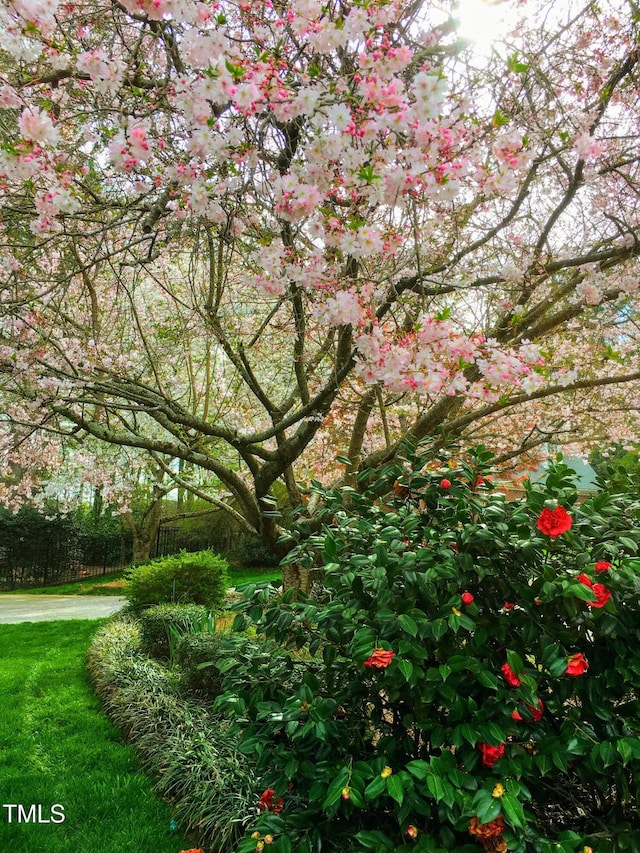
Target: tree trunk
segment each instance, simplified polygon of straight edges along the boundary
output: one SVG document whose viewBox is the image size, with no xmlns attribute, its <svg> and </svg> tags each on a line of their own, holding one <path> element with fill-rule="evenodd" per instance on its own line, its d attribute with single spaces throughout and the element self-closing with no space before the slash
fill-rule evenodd
<svg viewBox="0 0 640 853">
<path fill-rule="evenodd" d="M 311 595 L 314 578 L 318 575 L 319 569 L 311 569 L 305 568 L 297 564 L 287 564 L 282 567 L 283 579 L 283 588 L 286 590 L 292 588 L 298 590 L 306 595 Z"/>
<path fill-rule="evenodd" d="M 93 497 L 92 512 L 93 519 L 96 523 L 98 521 L 102 513 L 104 506 L 104 501 L 102 487 L 99 486 L 95 488 Z"/>
<path fill-rule="evenodd" d="M 134 565 L 148 561 L 157 536 L 161 517 L 162 499 L 157 497 L 138 523 L 132 513 L 128 512 L 123 514 L 123 519 L 132 534 L 133 540 L 133 550 L 132 561 Z"/>
<path fill-rule="evenodd" d="M 133 530 L 132 553 L 132 563 L 136 565 L 147 562 L 150 558 L 151 550 L 155 540 L 155 535 L 153 538 L 148 535 L 148 531 L 143 531 Z"/>
</svg>

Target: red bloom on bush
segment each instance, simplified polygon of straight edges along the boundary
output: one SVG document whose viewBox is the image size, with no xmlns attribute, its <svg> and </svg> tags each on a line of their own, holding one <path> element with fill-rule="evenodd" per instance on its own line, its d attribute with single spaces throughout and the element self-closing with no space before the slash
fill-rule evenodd
<svg viewBox="0 0 640 853">
<path fill-rule="evenodd" d="M 440 486 L 443 490 L 447 490 L 451 488 L 451 483 L 449 479 L 443 478 L 440 482 Z"/>
<path fill-rule="evenodd" d="M 470 605 L 474 600 L 474 595 L 469 592 L 464 592 L 461 596 L 461 598 L 462 604 L 466 605 Z"/>
<path fill-rule="evenodd" d="M 506 663 L 501 667 L 501 671 L 505 680 L 509 686 L 514 687 L 519 687 L 521 683 L 521 679 L 519 677 L 512 669 L 508 663 Z"/>
<path fill-rule="evenodd" d="M 572 518 L 564 507 L 560 506 L 553 510 L 544 507 L 537 520 L 537 528 L 545 535 L 551 538 L 555 538 L 567 532 L 572 527 Z"/>
<path fill-rule="evenodd" d="M 485 767 L 493 767 L 496 761 L 503 757 L 505 748 L 503 742 L 497 746 L 494 746 L 484 742 L 480 742 L 478 746 L 482 753 L 482 762 Z"/>
<path fill-rule="evenodd" d="M 578 677 L 585 673 L 589 666 L 588 662 L 584 657 L 582 653 L 577 653 L 569 657 L 566 670 L 565 671 L 565 675 L 574 677 Z"/>
<path fill-rule="evenodd" d="M 395 655 L 394 651 L 377 648 L 368 659 L 364 661 L 364 665 L 369 668 L 378 668 L 382 669 L 388 667 Z"/>
<path fill-rule="evenodd" d="M 513 602 L 505 601 L 503 607 L 506 610 L 512 610 L 515 606 Z"/>
<path fill-rule="evenodd" d="M 593 583 L 588 576 L 582 573 L 576 577 L 583 584 L 590 588 L 596 596 L 596 600 L 592 602 L 585 602 L 589 607 L 598 608 L 605 606 L 611 596 L 611 592 L 601 583 Z"/>
<path fill-rule="evenodd" d="M 527 709 L 531 712 L 534 722 L 538 722 L 542 717 L 544 713 L 544 706 L 541 699 L 538 699 L 538 705 L 535 707 L 527 703 L 525 703 Z M 511 714 L 512 719 L 518 721 L 522 721 L 523 717 L 517 709 L 514 709 Z"/>
<path fill-rule="evenodd" d="M 596 596 L 596 602 L 587 602 L 588 606 L 595 608 L 599 608 L 604 607 L 611 597 L 611 592 L 602 584 L 598 583 L 594 583 L 591 588 Z"/>
<path fill-rule="evenodd" d="M 608 572 L 612 568 L 612 564 L 607 561 L 600 561 L 595 563 L 595 571 L 599 573 Z"/>
<path fill-rule="evenodd" d="M 471 820 L 469 830 L 469 834 L 475 836 L 483 841 L 490 838 L 495 838 L 503 834 L 505 827 L 504 817 L 501 815 L 491 821 L 486 823 L 479 823 L 478 818 L 474 816 Z"/>
<path fill-rule="evenodd" d="M 268 788 L 261 795 L 258 802 L 258 808 L 262 811 L 269 811 L 277 814 L 282 811 L 284 804 L 283 800 L 280 796 L 274 799 L 275 793 L 274 789 Z"/>
</svg>

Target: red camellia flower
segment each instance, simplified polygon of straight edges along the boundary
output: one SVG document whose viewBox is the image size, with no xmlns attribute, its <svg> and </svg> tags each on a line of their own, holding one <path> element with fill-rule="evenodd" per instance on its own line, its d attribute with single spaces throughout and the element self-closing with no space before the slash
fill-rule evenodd
<svg viewBox="0 0 640 853">
<path fill-rule="evenodd" d="M 501 671 L 505 680 L 510 686 L 515 687 L 519 687 L 521 683 L 521 679 L 519 677 L 512 669 L 508 663 L 506 663 L 501 667 Z"/>
<path fill-rule="evenodd" d="M 378 668 L 382 669 L 388 667 L 395 655 L 394 651 L 377 648 L 368 659 L 364 661 L 364 665 L 369 668 Z"/>
<path fill-rule="evenodd" d="M 578 677 L 585 673 L 589 666 L 588 662 L 584 657 L 582 653 L 577 653 L 569 657 L 566 670 L 565 671 L 565 675 L 574 677 Z"/>
<path fill-rule="evenodd" d="M 440 486 L 443 490 L 447 490 L 451 487 L 451 483 L 449 479 L 443 478 L 440 482 Z"/>
<path fill-rule="evenodd" d="M 595 563 L 595 571 L 599 573 L 608 572 L 612 568 L 612 564 L 607 561 L 600 561 Z"/>
<path fill-rule="evenodd" d="M 611 597 L 611 592 L 603 584 L 595 583 L 590 587 L 596 596 L 596 602 L 587 602 L 588 606 L 595 608 L 599 608 L 604 607 Z"/>
<path fill-rule="evenodd" d="M 497 746 L 494 746 L 484 742 L 480 742 L 478 746 L 482 753 L 482 762 L 484 766 L 491 767 L 504 755 L 505 748 L 503 742 Z"/>
<path fill-rule="evenodd" d="M 486 853 L 507 853 L 507 845 L 503 838 L 503 833 L 505 828 L 504 817 L 501 815 L 491 821 L 484 823 L 479 823 L 478 819 L 475 815 L 472 819 L 468 830 L 470 834 L 476 837 Z"/>
<path fill-rule="evenodd" d="M 537 528 L 544 534 L 551 538 L 555 538 L 567 532 L 572 526 L 572 518 L 564 507 L 559 506 L 553 510 L 544 508 L 537 520 Z"/>
<path fill-rule="evenodd" d="M 598 608 L 605 606 L 611 596 L 611 592 L 601 583 L 593 583 L 589 577 L 583 573 L 582 573 L 576 577 L 583 584 L 590 588 L 596 596 L 596 600 L 592 602 L 585 602 L 589 607 Z"/>
<path fill-rule="evenodd" d="M 505 600 L 503 607 L 506 610 L 512 610 L 514 607 L 514 603 L 506 601 Z"/>
<path fill-rule="evenodd" d="M 499 837 L 503 834 L 505 827 L 504 817 L 500 815 L 492 821 L 485 823 L 480 823 L 475 815 L 471 820 L 469 830 L 470 834 L 475 836 L 482 840 Z"/>
<path fill-rule="evenodd" d="M 544 713 L 544 706 L 541 699 L 539 698 L 537 708 L 527 703 L 524 704 L 531 713 L 534 721 L 537 722 L 541 719 Z M 514 709 L 511 714 L 512 719 L 518 721 L 522 721 L 523 717 L 517 709 Z"/>
<path fill-rule="evenodd" d="M 469 592 L 464 592 L 461 596 L 461 598 L 462 604 L 466 605 L 470 605 L 474 600 L 474 595 Z"/>
<path fill-rule="evenodd" d="M 281 797 L 274 798 L 275 792 L 273 788 L 268 788 L 261 795 L 258 802 L 258 808 L 262 811 L 269 811 L 277 814 L 282 811 L 284 803 Z"/>
</svg>

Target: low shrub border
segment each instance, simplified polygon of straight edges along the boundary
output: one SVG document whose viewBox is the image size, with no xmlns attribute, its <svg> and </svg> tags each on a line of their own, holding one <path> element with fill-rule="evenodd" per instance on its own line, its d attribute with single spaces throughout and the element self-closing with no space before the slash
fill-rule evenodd
<svg viewBox="0 0 640 853">
<path fill-rule="evenodd" d="M 252 761 L 236 752 L 236 737 L 231 735 L 227 725 L 204 707 L 188 701 L 180 691 L 178 679 L 161 664 L 144 656 L 141 650 L 139 625 L 132 616 L 110 621 L 95 635 L 88 653 L 88 668 L 95 689 L 108 715 L 136 751 L 142 766 L 154 780 L 156 791 L 173 805 L 175 821 L 187 831 L 196 833 L 200 844 L 217 853 L 234 849 L 248 822 L 256 818 L 259 794 L 256 790 L 256 777 Z"/>
<path fill-rule="evenodd" d="M 198 625 L 206 621 L 209 614 L 205 606 L 193 604 L 160 604 L 148 608 L 137 615 L 139 630 L 141 650 L 153 658 L 168 659 L 171 655 L 172 646 L 181 637 L 187 635 Z"/>
</svg>

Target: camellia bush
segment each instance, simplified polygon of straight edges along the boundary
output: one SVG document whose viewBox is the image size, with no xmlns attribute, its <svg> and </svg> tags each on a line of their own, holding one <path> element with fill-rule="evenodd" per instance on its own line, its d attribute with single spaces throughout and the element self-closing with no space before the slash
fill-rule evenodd
<svg viewBox="0 0 640 853">
<path fill-rule="evenodd" d="M 237 851 L 406 851 L 457 853 L 596 853 L 637 850 L 640 839 L 639 795 L 640 765 L 640 584 L 637 560 L 640 505 L 620 495 L 599 493 L 579 504 L 574 473 L 559 459 L 550 464 L 544 486 L 525 485 L 522 499 L 508 500 L 492 483 L 490 451 L 479 447 L 463 462 L 421 446 L 405 449 L 403 460 L 382 472 L 393 491 L 378 480 L 364 496 L 350 489 L 324 493 L 326 512 L 323 533 L 300 543 L 289 557 L 319 568 L 312 599 L 257 585 L 238 606 L 235 629 L 254 628 L 287 652 L 298 674 L 292 686 L 260 688 L 243 677 L 243 667 L 230 667 L 218 704 L 242 729 L 240 749 L 257 763 L 265 789 L 256 806 L 256 819 Z"/>
</svg>

